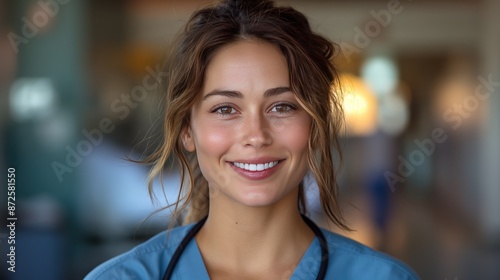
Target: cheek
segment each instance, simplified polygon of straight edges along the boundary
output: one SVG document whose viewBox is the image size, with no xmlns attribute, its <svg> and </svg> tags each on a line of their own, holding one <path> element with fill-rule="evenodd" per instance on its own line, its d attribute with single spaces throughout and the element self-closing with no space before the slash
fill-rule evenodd
<svg viewBox="0 0 500 280">
<path fill-rule="evenodd" d="M 279 142 L 283 143 L 292 151 L 296 153 L 302 153 L 306 154 L 308 150 L 308 142 L 310 135 L 310 121 L 309 117 L 305 117 L 298 118 L 290 122 L 286 123 L 282 122 L 278 123 L 276 136 L 281 140 Z"/>
<path fill-rule="evenodd" d="M 210 186 L 216 186 L 223 187 L 228 185 L 229 179 L 227 172 L 223 167 L 225 163 L 220 161 L 227 152 L 233 143 L 234 131 L 223 125 L 220 126 L 211 124 L 201 125 L 196 131 L 195 140 L 196 152 L 200 170 L 205 178 L 209 183 Z"/>
<path fill-rule="evenodd" d="M 230 146 L 232 133 L 230 129 L 223 125 L 217 125 L 209 124 L 204 125 L 203 121 L 194 129 L 195 135 L 195 144 L 199 162 L 210 160 L 218 160 L 228 148 Z"/>
</svg>

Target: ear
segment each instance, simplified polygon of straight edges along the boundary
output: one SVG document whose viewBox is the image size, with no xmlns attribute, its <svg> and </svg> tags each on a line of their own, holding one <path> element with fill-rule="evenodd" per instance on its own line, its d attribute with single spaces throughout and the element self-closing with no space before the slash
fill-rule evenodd
<svg viewBox="0 0 500 280">
<path fill-rule="evenodd" d="M 190 125 L 187 125 L 182 129 L 181 134 L 181 139 L 185 149 L 189 152 L 193 152 L 195 151 L 195 147 L 194 140 L 192 135 L 192 131 Z"/>
</svg>

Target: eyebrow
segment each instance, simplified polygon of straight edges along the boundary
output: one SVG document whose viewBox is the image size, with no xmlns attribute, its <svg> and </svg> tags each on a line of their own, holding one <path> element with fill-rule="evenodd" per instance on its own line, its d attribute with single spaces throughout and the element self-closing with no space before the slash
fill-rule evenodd
<svg viewBox="0 0 500 280">
<path fill-rule="evenodd" d="M 243 99 L 245 97 L 244 96 L 241 92 L 237 91 L 227 90 L 218 90 L 216 89 L 211 91 L 203 97 L 203 101 L 212 96 L 218 96 L 216 95 L 223 96 L 233 98 L 239 98 Z M 278 95 L 287 92 L 291 92 L 291 91 L 290 87 L 275 87 L 277 88 L 272 88 L 265 91 L 264 96 L 266 98 Z"/>
</svg>

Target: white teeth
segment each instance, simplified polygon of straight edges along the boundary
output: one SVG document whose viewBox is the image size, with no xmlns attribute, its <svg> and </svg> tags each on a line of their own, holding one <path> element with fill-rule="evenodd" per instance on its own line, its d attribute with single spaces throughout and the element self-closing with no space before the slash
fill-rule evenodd
<svg viewBox="0 0 500 280">
<path fill-rule="evenodd" d="M 277 165 L 278 163 L 278 161 L 274 161 L 272 162 L 261 164 L 251 164 L 245 163 L 233 162 L 233 166 L 234 164 L 236 167 L 250 171 L 262 171 L 273 167 Z"/>
</svg>

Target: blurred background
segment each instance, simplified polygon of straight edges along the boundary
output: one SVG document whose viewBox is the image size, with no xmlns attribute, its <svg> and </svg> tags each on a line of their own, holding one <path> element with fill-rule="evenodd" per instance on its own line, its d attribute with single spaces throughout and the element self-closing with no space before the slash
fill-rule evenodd
<svg viewBox="0 0 500 280">
<path fill-rule="evenodd" d="M 405 261 L 424 279 L 500 279 L 500 77 L 500 0 L 400 0 L 333 0 L 279 1 L 293 6 L 309 16 L 313 28 L 340 45 L 336 60 L 344 82 L 347 133 L 343 135 L 344 159 L 339 178 L 344 209 L 353 232 L 338 232 Z M 143 220 L 166 203 L 160 190 L 157 202 L 152 203 L 147 192 L 147 167 L 131 163 L 124 158 L 139 158 L 155 147 L 161 135 L 161 98 L 157 92 L 156 80 L 162 77 L 160 63 L 175 35 L 192 11 L 213 1 L 197 0 L 131 0 L 127 1 L 67 0 L 0 0 L 0 146 L 1 218 L 7 225 L 7 168 L 14 168 L 16 179 L 16 273 L 7 272 L 6 256 L 9 228 L 0 227 L 1 262 L 0 279 L 80 279 L 99 263 L 127 250 L 167 227 L 169 222 L 168 211 Z M 325 227 L 339 231 L 325 222 L 318 208 L 317 193 L 311 182 L 308 191 L 311 215 Z M 162 178 L 169 201 L 175 200 L 179 179 L 174 171 Z"/>
</svg>

